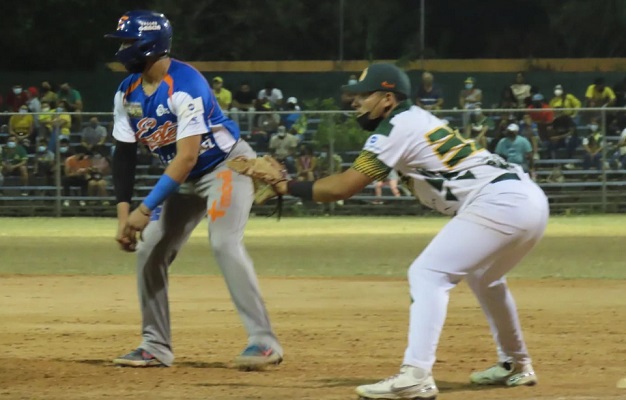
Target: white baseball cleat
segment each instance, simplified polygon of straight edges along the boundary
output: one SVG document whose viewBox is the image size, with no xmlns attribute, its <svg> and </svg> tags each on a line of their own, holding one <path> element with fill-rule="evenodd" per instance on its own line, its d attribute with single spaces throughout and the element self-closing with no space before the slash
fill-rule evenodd
<svg viewBox="0 0 626 400">
<path fill-rule="evenodd" d="M 537 384 L 538 380 L 532 367 L 532 365 L 528 364 L 524 365 L 516 364 L 510 361 L 499 363 L 483 371 L 475 372 L 470 375 L 470 381 L 475 384 L 482 385 L 503 385 L 512 387 L 517 386 L 532 386 Z"/>
<path fill-rule="evenodd" d="M 379 399 L 394 400 L 434 400 L 438 394 L 438 390 L 431 374 L 422 369 L 411 366 L 405 365 L 400 368 L 400 373 L 374 384 L 360 386 L 355 389 L 361 400 Z"/>
</svg>

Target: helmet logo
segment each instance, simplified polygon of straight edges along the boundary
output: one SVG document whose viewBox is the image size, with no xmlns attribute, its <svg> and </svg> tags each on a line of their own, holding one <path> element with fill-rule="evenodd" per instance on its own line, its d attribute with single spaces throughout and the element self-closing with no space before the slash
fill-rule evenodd
<svg viewBox="0 0 626 400">
<path fill-rule="evenodd" d="M 390 83 L 386 81 L 382 81 L 384 82 L 381 82 L 381 86 L 385 88 L 392 89 L 396 87 L 396 84 L 394 83 Z"/>
<path fill-rule="evenodd" d="M 367 74 L 368 70 L 368 68 L 365 68 L 361 74 L 359 78 L 359 81 L 363 81 L 365 78 Z"/>
<path fill-rule="evenodd" d="M 124 15 L 119 19 L 118 23 L 117 30 L 123 30 L 124 23 L 130 18 L 126 15 Z"/>
<path fill-rule="evenodd" d="M 139 21 L 139 28 L 138 28 L 140 32 L 145 31 L 154 31 L 161 30 L 161 25 L 156 21 Z"/>
</svg>

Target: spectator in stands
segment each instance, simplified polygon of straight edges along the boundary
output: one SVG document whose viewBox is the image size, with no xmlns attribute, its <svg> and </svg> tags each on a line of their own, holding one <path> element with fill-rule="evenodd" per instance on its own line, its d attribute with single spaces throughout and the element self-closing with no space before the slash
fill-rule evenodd
<svg viewBox="0 0 626 400">
<path fill-rule="evenodd" d="M 70 133 L 71 124 L 72 122 L 71 115 L 67 113 L 69 106 L 65 100 L 59 100 L 57 104 L 56 113 L 53 118 L 52 123 L 54 129 L 57 129 L 57 133 L 58 137 L 68 137 L 69 139 Z"/>
<path fill-rule="evenodd" d="M 282 125 L 278 127 L 277 134 L 271 137 L 269 145 L 270 154 L 280 162 L 284 164 L 289 172 L 293 173 L 295 168 L 294 161 L 294 155 L 299 142 L 293 134 L 288 133 L 285 126 Z"/>
<path fill-rule="evenodd" d="M 83 109 L 83 104 L 81 95 L 79 91 L 73 88 L 67 83 L 63 83 L 60 87 L 57 95 L 59 101 L 65 100 L 66 104 L 66 111 L 73 112 L 81 112 Z"/>
<path fill-rule="evenodd" d="M 343 161 L 340 155 L 334 152 L 331 157 L 330 149 L 329 145 L 324 145 L 321 147 L 321 151 L 317 159 L 317 170 L 316 174 L 318 179 L 334 174 L 342 172 L 342 165 L 341 165 Z M 331 164 L 331 160 L 332 158 L 332 167 Z"/>
<path fill-rule="evenodd" d="M 50 139 L 53 128 L 53 121 L 55 117 L 54 111 L 51 111 L 50 103 L 46 101 L 42 101 L 41 106 L 41 112 L 36 117 L 39 123 L 39 129 L 37 135 L 39 137 Z"/>
<path fill-rule="evenodd" d="M 594 84 L 588 86 L 585 96 L 586 102 L 586 107 L 608 107 L 612 106 L 616 99 L 616 97 L 613 91 L 610 87 L 606 86 L 604 78 L 599 78 L 595 79 Z"/>
<path fill-rule="evenodd" d="M 280 110 L 282 106 L 283 100 L 283 94 L 281 90 L 277 88 L 273 82 L 269 81 L 265 83 L 265 88 L 259 91 L 257 98 L 258 104 L 264 104 L 268 99 L 271 104 L 271 108 L 275 110 Z"/>
<path fill-rule="evenodd" d="M 481 147 L 486 149 L 488 144 L 488 139 L 492 138 L 495 125 L 492 119 L 485 115 L 480 107 L 476 107 L 472 109 L 472 113 L 470 119 L 470 123 L 465 128 L 465 137 L 472 139 Z"/>
<path fill-rule="evenodd" d="M 626 167 L 626 128 L 621 132 L 619 140 L 616 146 L 610 159 L 610 164 L 612 168 L 617 169 L 622 169 Z"/>
<path fill-rule="evenodd" d="M 554 97 L 550 101 L 549 105 L 554 109 L 565 108 L 573 108 L 577 109 L 581 107 L 582 104 L 579 99 L 574 96 L 573 94 L 565 92 L 562 85 L 559 84 L 554 87 Z M 578 110 L 563 110 L 559 112 L 566 114 L 576 121 L 578 114 Z"/>
<path fill-rule="evenodd" d="M 512 87 L 507 86 L 502 90 L 499 103 L 498 102 L 497 108 L 504 109 L 511 109 L 518 108 L 519 106 L 518 102 L 511 88 Z"/>
<path fill-rule="evenodd" d="M 69 140 L 68 138 L 62 137 L 59 141 L 59 152 L 63 162 L 69 157 L 72 156 Z"/>
<path fill-rule="evenodd" d="M 2 158 L 3 164 L 2 173 L 4 177 L 11 176 L 20 176 L 22 186 L 28 186 L 28 172 L 27 165 L 28 157 L 26 149 L 20 144 L 15 136 L 10 136 L 7 141 L 6 146 L 2 152 Z M 21 195 L 25 196 L 28 194 L 25 190 Z"/>
<path fill-rule="evenodd" d="M 434 78 L 431 72 L 424 72 L 422 75 L 422 81 L 417 90 L 415 104 L 423 109 L 431 111 L 434 110 L 440 110 L 444 103 L 443 94 L 439 86 L 434 84 Z"/>
<path fill-rule="evenodd" d="M 90 120 L 89 125 L 84 128 L 82 132 L 81 145 L 89 152 L 95 152 L 99 150 L 104 144 L 106 140 L 107 136 L 107 132 L 105 127 L 101 125 L 97 117 L 93 116 Z"/>
<path fill-rule="evenodd" d="M 564 157 L 570 159 L 574 158 L 576 150 L 580 143 L 579 139 L 576 132 L 576 126 L 572 118 L 565 114 L 562 114 L 556 118 L 548 128 L 548 139 L 545 144 L 545 146 L 551 158 L 553 159 L 562 158 L 556 153 L 560 149 L 565 149 Z M 569 168 L 570 164 L 564 167 Z"/>
<path fill-rule="evenodd" d="M 317 167 L 317 158 L 314 154 L 310 146 L 304 145 L 300 145 L 300 153 L 296 161 L 296 179 L 300 181 L 313 181 L 316 179 L 315 174 Z"/>
<path fill-rule="evenodd" d="M 18 141 L 21 145 L 25 139 L 29 139 L 33 136 L 34 130 L 34 121 L 33 114 L 29 114 L 28 105 L 24 104 L 19 108 L 19 114 L 11 116 L 9 122 L 9 134 L 16 137 Z"/>
<path fill-rule="evenodd" d="M 251 89 L 249 82 L 243 82 L 240 86 L 239 90 L 236 91 L 233 97 L 232 105 L 234 110 L 235 109 L 242 111 L 254 111 L 255 96 Z"/>
<path fill-rule="evenodd" d="M 526 105 L 526 99 L 532 95 L 531 90 L 531 85 L 526 82 L 525 76 L 523 72 L 518 72 L 516 75 L 515 82 L 510 87 L 517 102 L 517 108 L 524 108 Z"/>
<path fill-rule="evenodd" d="M 223 77 L 217 76 L 212 79 L 212 89 L 215 96 L 222 111 L 228 112 L 231 108 L 232 102 L 232 94 L 230 90 L 224 88 L 223 83 Z"/>
<path fill-rule="evenodd" d="M 36 87 L 31 86 L 26 90 L 27 99 L 26 104 L 30 113 L 37 113 L 41 112 L 41 103 L 38 97 L 38 91 Z M 37 127 L 37 121 L 35 118 L 35 123 Z"/>
<path fill-rule="evenodd" d="M 88 195 L 92 196 L 107 197 L 107 189 L 106 191 L 107 182 L 105 179 L 111 172 L 110 164 L 107 158 L 99 151 L 95 151 L 92 160 L 92 165 L 90 169 L 88 184 Z M 109 201 L 104 201 L 102 205 L 109 205 Z"/>
<path fill-rule="evenodd" d="M 603 136 L 595 119 L 594 118 L 589 126 L 589 133 L 587 137 L 583 138 L 582 143 L 584 151 L 582 166 L 583 170 L 594 168 L 598 170 L 602 170 L 602 151 L 604 143 Z"/>
<path fill-rule="evenodd" d="M 293 97 L 288 97 L 286 104 L 286 111 L 290 111 L 290 113 L 282 115 L 283 119 L 282 123 L 283 123 L 288 131 L 297 137 L 298 141 L 301 142 L 304 140 L 304 134 L 306 133 L 308 121 L 306 115 L 299 112 L 300 108 L 297 98 Z"/>
<path fill-rule="evenodd" d="M 67 157 L 64 163 L 64 176 L 62 180 L 63 190 L 64 196 L 69 197 L 70 195 L 70 186 L 79 186 L 81 191 L 81 196 L 86 196 L 92 163 L 89 157 L 83 152 L 80 151 L 75 154 Z M 70 204 L 69 199 L 66 199 L 63 204 L 67 208 Z M 84 201 L 80 199 L 79 204 L 82 206 L 86 205 Z"/>
<path fill-rule="evenodd" d="M 554 119 L 554 113 L 548 104 L 545 103 L 543 95 L 538 93 L 532 95 L 531 102 L 527 108 L 532 119 L 537 125 L 540 137 L 543 140 L 547 140 L 548 136 L 548 130 Z M 533 110 L 539 110 L 537 111 L 531 111 Z"/>
<path fill-rule="evenodd" d="M 7 111 L 12 112 L 18 112 L 21 106 L 27 103 L 28 98 L 21 85 L 14 85 L 11 90 L 7 95 L 6 99 L 6 103 Z"/>
<path fill-rule="evenodd" d="M 534 173 L 534 162 L 532 146 L 528 140 L 523 136 L 519 135 L 519 126 L 513 123 L 508 126 L 504 137 L 499 142 L 496 148 L 495 152 L 510 163 L 517 164 L 523 167 L 524 171 L 531 173 Z"/>
<path fill-rule="evenodd" d="M 257 111 L 264 113 L 258 115 L 256 125 L 258 130 L 265 132 L 266 134 L 275 132 L 280 124 L 280 115 L 276 113 L 267 113 L 267 112 L 276 110 L 273 105 L 269 98 L 262 98 L 257 101 Z"/>
<path fill-rule="evenodd" d="M 523 118 L 519 126 L 520 130 L 520 135 L 527 138 L 530 142 L 532 146 L 533 150 L 533 157 L 536 161 L 540 158 L 539 153 L 539 145 L 540 141 L 538 129 L 537 125 L 531 118 L 530 114 L 526 113 Z"/>
<path fill-rule="evenodd" d="M 55 155 L 48 147 L 48 140 L 45 138 L 39 138 L 37 145 L 37 149 L 34 158 L 34 167 L 33 172 L 34 176 L 45 179 L 45 185 L 54 185 L 55 161 Z"/>
<path fill-rule="evenodd" d="M 57 93 L 52 90 L 52 86 L 48 81 L 44 81 L 41 85 L 41 90 L 40 99 L 43 106 L 43 102 L 47 102 L 52 108 L 56 107 L 58 99 Z"/>
<path fill-rule="evenodd" d="M 384 204 L 380 199 L 382 196 L 382 188 L 386 182 L 387 183 L 394 197 L 399 197 L 401 196 L 400 192 L 398 188 L 399 175 L 396 171 L 392 169 L 385 179 L 381 180 L 375 182 L 375 195 L 377 199 L 372 204 Z"/>
<path fill-rule="evenodd" d="M 460 108 L 466 110 L 481 106 L 482 98 L 482 91 L 475 86 L 475 79 L 472 77 L 467 77 L 465 81 L 464 89 L 460 91 L 459 96 L 459 102 Z M 463 113 L 462 117 L 463 121 L 462 125 L 467 126 L 469 122 L 470 117 L 470 113 Z"/>
</svg>

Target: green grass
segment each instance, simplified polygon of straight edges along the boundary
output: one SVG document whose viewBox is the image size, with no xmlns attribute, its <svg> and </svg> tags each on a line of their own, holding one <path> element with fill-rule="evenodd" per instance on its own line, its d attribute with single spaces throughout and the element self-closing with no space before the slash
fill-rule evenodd
<svg viewBox="0 0 626 400">
<path fill-rule="evenodd" d="M 349 218 L 289 218 L 278 222 L 274 219 L 254 218 L 250 221 L 246 234 L 246 242 L 259 274 L 267 276 L 370 276 L 404 277 L 411 262 L 449 219 L 429 217 L 422 218 L 410 217 L 395 218 L 353 217 Z M 2 218 L 0 222 L 0 274 L 134 274 L 134 256 L 118 250 L 113 238 L 116 226 L 115 220 L 98 218 L 66 218 L 62 219 L 36 218 Z M 545 238 L 530 256 L 512 273 L 511 277 L 538 278 L 550 277 L 626 279 L 626 271 L 622 248 L 626 232 L 626 217 L 619 215 L 596 216 L 552 217 Z M 189 242 L 182 250 L 172 269 L 172 274 L 219 274 L 208 245 L 206 220 L 197 228 Z"/>
</svg>

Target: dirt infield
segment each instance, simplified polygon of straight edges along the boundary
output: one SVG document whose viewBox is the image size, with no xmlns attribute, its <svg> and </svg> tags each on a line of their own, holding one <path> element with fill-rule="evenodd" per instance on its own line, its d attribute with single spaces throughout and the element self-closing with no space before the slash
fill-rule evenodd
<svg viewBox="0 0 626 400">
<path fill-rule="evenodd" d="M 0 399 L 107 399 L 130 398 L 187 399 L 355 399 L 353 388 L 357 385 L 378 380 L 396 372 L 405 347 L 409 300 L 407 285 L 403 280 L 262 278 L 261 282 L 276 330 L 282 339 L 286 352 L 284 365 L 265 372 L 241 372 L 230 368 L 230 361 L 245 345 L 245 335 L 220 277 L 172 277 L 171 293 L 174 341 L 177 358 L 174 367 L 143 370 L 112 367 L 109 360 L 133 348 L 139 342 L 139 318 L 134 278 L 129 276 L 5 276 L 0 279 Z M 536 388 L 476 389 L 467 384 L 468 373 L 493 363 L 495 354 L 487 326 L 476 303 L 464 284 L 453 292 L 447 323 L 442 336 L 435 373 L 442 400 L 541 399 L 551 400 L 626 399 L 626 390 L 615 388 L 616 382 L 626 375 L 626 281 L 593 280 L 513 280 L 511 286 L 516 297 L 540 382 Z"/>
</svg>

